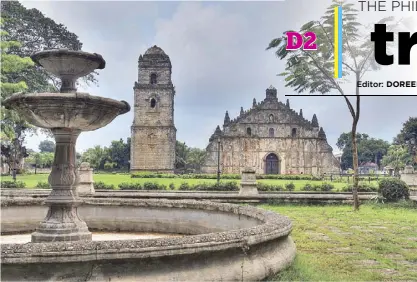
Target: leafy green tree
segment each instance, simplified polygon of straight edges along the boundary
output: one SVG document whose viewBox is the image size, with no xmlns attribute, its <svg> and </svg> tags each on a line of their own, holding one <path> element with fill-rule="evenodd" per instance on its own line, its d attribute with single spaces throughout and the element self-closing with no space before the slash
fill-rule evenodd
<svg viewBox="0 0 417 282">
<path fill-rule="evenodd" d="M 177 140 L 176 142 L 175 151 L 175 168 L 178 169 L 185 169 L 187 164 L 187 159 L 190 149 L 185 143 L 186 142 L 181 142 Z"/>
<path fill-rule="evenodd" d="M 388 152 L 384 157 L 382 160 L 382 164 L 385 166 L 391 166 L 394 170 L 395 175 L 399 175 L 399 171 L 403 169 L 404 169 L 405 165 L 411 161 L 412 157 L 409 152 L 409 151 L 406 146 L 400 145 L 391 145 L 388 150 Z"/>
<path fill-rule="evenodd" d="M 53 20 L 44 16 L 38 9 L 28 9 L 17 1 L 2 1 L 1 6 L 2 16 L 5 20 L 3 29 L 7 32 L 4 40 L 17 41 L 21 43 L 20 48 L 11 48 L 7 53 L 23 57 L 29 56 L 35 52 L 48 49 L 52 49 L 65 48 L 71 50 L 81 50 L 83 44 L 79 40 L 77 35 L 71 32 L 62 24 L 57 23 Z M 18 71 L 9 73 L 8 78 L 13 81 L 18 80 L 24 77 L 27 83 L 29 92 L 57 92 L 60 86 L 60 80 L 56 77 L 48 73 L 42 68 L 33 65 L 33 67 Z M 97 83 L 96 77 L 97 73 L 93 73 L 85 77 L 84 83 Z"/>
<path fill-rule="evenodd" d="M 109 148 L 109 159 L 110 159 L 113 166 L 112 168 L 123 169 L 129 169 L 130 151 L 130 138 L 127 138 L 127 142 L 125 144 L 123 139 L 121 139 L 117 141 L 113 141 L 111 142 L 111 146 Z"/>
<path fill-rule="evenodd" d="M 294 89 L 299 93 L 305 92 L 326 94 L 336 90 L 345 101 L 352 117 L 352 127 L 351 131 L 354 177 L 353 194 L 355 211 L 359 209 L 358 186 L 358 151 L 356 139 L 356 132 L 361 110 L 360 105 L 360 89 L 357 84 L 368 70 L 377 70 L 381 67 L 376 63 L 374 56 L 374 49 L 373 42 L 369 40 L 369 35 L 365 36 L 361 34 L 362 26 L 357 20 L 358 12 L 353 8 L 354 4 L 333 0 L 333 3 L 328 8 L 324 15 L 317 21 L 311 21 L 303 25 L 298 32 L 302 34 L 308 31 L 315 32 L 317 39 L 318 51 L 306 51 L 302 49 L 295 50 L 290 51 L 286 50 L 286 31 L 283 36 L 273 39 L 270 43 L 267 49 L 277 48 L 275 53 L 281 60 L 286 59 L 286 65 L 285 72 L 279 74 L 285 78 L 286 86 Z M 335 79 L 333 75 L 334 57 L 334 8 L 342 5 L 343 13 L 343 79 Z M 349 80 L 351 74 L 355 83 L 355 89 L 351 90 L 343 88 L 343 84 Z M 386 24 L 393 18 L 386 18 L 377 22 Z M 347 95 L 352 94 L 354 90 L 355 96 L 352 102 Z"/>
<path fill-rule="evenodd" d="M 91 148 L 87 150 L 83 153 L 82 158 L 81 157 L 82 162 L 89 162 L 91 167 L 97 170 L 102 169 L 104 169 L 104 164 L 108 161 L 110 160 L 108 148 L 97 145 L 93 148 Z"/>
<path fill-rule="evenodd" d="M 41 141 L 38 148 L 39 148 L 40 152 L 54 152 L 55 150 L 55 142 L 54 142 L 50 140 L 45 140 Z"/>
<path fill-rule="evenodd" d="M 34 152 L 30 154 L 29 155 L 25 160 L 26 163 L 30 164 L 35 166 L 35 174 L 37 174 L 37 168 L 43 167 L 42 166 L 43 164 L 42 153 Z"/>
<path fill-rule="evenodd" d="M 358 146 L 358 159 L 359 163 L 374 162 L 380 167 L 382 158 L 387 152 L 390 145 L 388 142 L 381 139 L 377 139 L 369 137 L 369 135 L 365 134 L 357 133 L 356 138 Z M 352 168 L 353 164 L 352 159 L 352 141 L 351 136 L 353 135 L 349 132 L 350 133 L 342 133 L 339 138 L 336 144 L 339 149 L 342 150 L 341 165 L 342 169 L 345 170 Z"/>
<path fill-rule="evenodd" d="M 57 23 L 53 20 L 45 16 L 37 9 L 28 9 L 17 1 L 1 1 L 1 15 L 4 20 L 4 24 L 2 30 L 2 59 L 3 57 L 3 42 L 15 42 L 4 49 L 4 53 L 11 56 L 15 59 L 20 57 L 26 59 L 22 62 L 28 67 L 16 67 L 4 73 L 2 68 L 2 78 L 9 83 L 15 85 L 12 93 L 21 91 L 30 93 L 43 92 L 57 92 L 60 87 L 60 80 L 52 74 L 46 72 L 45 69 L 34 65 L 28 56 L 38 51 L 49 49 L 63 48 L 71 50 L 81 50 L 82 44 L 79 40 L 77 35 L 71 32 L 62 24 Z M 82 78 L 83 84 L 97 83 L 96 72 Z M 52 138 L 51 130 L 42 129 L 40 130 Z M 15 123 L 16 117 L 6 119 L 11 123 Z M 11 66 L 18 66 L 15 63 Z M 31 131 L 30 127 L 26 126 Z"/>
<path fill-rule="evenodd" d="M 1 152 L 2 158 L 9 166 L 9 168 L 18 169 L 18 170 L 22 168 L 22 160 L 26 155 L 26 149 L 23 145 L 24 139 L 27 134 L 33 133 L 34 129 L 13 110 L 8 110 L 1 106 L 1 119 L 0 123 L 1 129 L 1 138 L 2 148 Z M 17 80 L 10 80 L 8 76 L 11 73 L 22 71 L 34 65 L 30 58 L 8 53 L 11 48 L 18 48 L 22 45 L 17 41 L 7 40 L 8 33 L 2 29 L 0 32 L 2 41 L 0 42 L 1 52 L 1 75 L 0 84 L 1 92 L 0 103 L 2 103 L 4 99 L 14 93 L 24 91 L 28 88 L 24 78 Z M 4 22 L 3 18 L 1 18 L 0 23 L 3 27 Z"/>
<path fill-rule="evenodd" d="M 206 151 L 199 148 L 190 148 L 187 158 L 187 163 L 195 169 L 199 171 L 203 165 L 205 160 L 206 152 Z"/>
<path fill-rule="evenodd" d="M 417 117 L 410 117 L 404 124 L 403 122 L 403 127 L 400 132 L 394 139 L 394 144 L 407 146 L 410 152 L 413 157 L 411 161 L 411 164 L 415 166 L 417 163 Z"/>
</svg>

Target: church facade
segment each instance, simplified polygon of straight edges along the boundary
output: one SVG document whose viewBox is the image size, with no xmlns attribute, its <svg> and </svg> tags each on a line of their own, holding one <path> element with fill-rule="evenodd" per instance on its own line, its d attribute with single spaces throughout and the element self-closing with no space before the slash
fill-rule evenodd
<svg viewBox="0 0 417 282">
<path fill-rule="evenodd" d="M 224 119 L 223 130 L 218 126 L 210 138 L 206 151 L 206 159 L 202 171 L 206 173 L 217 173 L 219 163 L 221 173 L 226 174 L 239 173 L 246 167 L 251 167 L 259 174 L 312 174 L 317 175 L 327 173 L 339 173 L 339 161 L 333 156 L 332 147 L 328 144 L 325 132 L 319 125 L 316 115 L 309 121 L 303 117 L 302 110 L 298 113 L 291 109 L 288 100 L 285 105 L 277 99 L 277 90 L 272 86 L 266 90 L 266 98 L 258 104 L 254 98 L 252 108 L 246 111 L 242 108 L 239 116 L 231 121 L 227 110 Z"/>
<path fill-rule="evenodd" d="M 138 80 L 134 86 L 134 118 L 131 130 L 131 149 L 130 168 L 131 172 L 146 171 L 153 171 L 167 173 L 174 173 L 175 155 L 176 129 L 174 123 L 174 101 L 175 91 L 174 86 L 171 80 L 172 68 L 171 62 L 169 57 L 160 47 L 154 46 L 145 51 L 144 56 L 140 55 L 138 63 Z"/>
</svg>

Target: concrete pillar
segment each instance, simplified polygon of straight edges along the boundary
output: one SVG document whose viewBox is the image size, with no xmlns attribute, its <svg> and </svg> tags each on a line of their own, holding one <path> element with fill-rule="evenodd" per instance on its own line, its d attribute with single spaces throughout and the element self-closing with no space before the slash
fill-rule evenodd
<svg viewBox="0 0 417 282">
<path fill-rule="evenodd" d="M 90 168 L 90 164 L 86 162 L 82 162 L 78 171 L 79 177 L 79 184 L 78 182 L 77 190 L 80 195 L 91 195 L 95 193 L 94 187 L 93 174 L 93 170 L 94 169 Z"/>
<path fill-rule="evenodd" d="M 407 165 L 409 166 L 406 166 L 403 173 L 401 173 L 400 177 L 409 187 L 413 189 L 417 188 L 417 174 L 414 170 L 413 166 Z"/>
<path fill-rule="evenodd" d="M 245 168 L 242 172 L 242 176 L 241 180 L 240 189 L 239 195 L 243 196 L 258 195 L 258 192 L 256 184 L 256 179 L 255 170 L 251 168 Z"/>
</svg>

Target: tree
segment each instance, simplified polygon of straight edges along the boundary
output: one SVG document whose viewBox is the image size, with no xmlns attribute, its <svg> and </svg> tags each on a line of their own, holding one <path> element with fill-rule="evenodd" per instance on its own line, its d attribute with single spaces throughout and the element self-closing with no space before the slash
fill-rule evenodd
<svg viewBox="0 0 417 282">
<path fill-rule="evenodd" d="M 356 138 L 358 146 L 358 163 L 375 162 L 380 168 L 382 157 L 386 154 L 389 147 L 390 146 L 388 142 L 381 139 L 370 138 L 369 135 L 365 134 L 357 133 Z M 342 133 L 339 138 L 336 144 L 339 149 L 342 150 L 341 165 L 342 169 L 345 170 L 352 168 L 353 164 L 352 159 L 352 141 L 351 136 L 353 135 L 349 132 L 350 133 Z"/>
<path fill-rule="evenodd" d="M 4 29 L 8 34 L 4 38 L 8 40 L 21 42 L 20 48 L 12 48 L 9 53 L 24 57 L 29 56 L 35 52 L 43 50 L 65 48 L 71 50 L 81 50 L 83 44 L 79 40 L 77 35 L 67 30 L 65 26 L 57 23 L 53 20 L 44 16 L 38 9 L 27 9 L 19 1 L 1 1 L 2 16 L 5 20 Z M 14 72 L 9 75 L 10 80 L 20 79 L 24 76 L 27 81 L 29 92 L 58 92 L 61 83 L 58 78 L 46 72 L 44 69 L 37 66 L 34 66 L 23 71 Z M 84 83 L 97 83 L 96 77 L 97 73 L 93 73 L 85 77 Z"/>
<path fill-rule="evenodd" d="M 205 160 L 206 152 L 206 151 L 199 148 L 190 148 L 186 161 L 187 163 L 195 169 L 199 171 L 203 165 Z"/>
<path fill-rule="evenodd" d="M 71 50 L 81 50 L 82 44 L 79 40 L 77 35 L 67 30 L 65 26 L 57 23 L 53 20 L 44 16 L 38 9 L 27 9 L 19 1 L 2 1 L 1 4 L 2 17 L 4 20 L 2 35 L 2 79 L 13 85 L 13 91 L 8 91 L 8 94 L 22 91 L 30 93 L 43 92 L 58 92 L 61 83 L 59 79 L 53 75 L 45 71 L 45 69 L 34 65 L 28 56 L 36 52 L 48 49 L 65 48 Z M 4 53 L 15 61 L 21 58 L 21 64 L 10 64 L 15 67 L 9 71 L 3 73 L 3 59 Z M 97 84 L 96 71 L 82 78 L 83 82 L 88 85 L 90 83 Z M 2 115 L 2 119 L 6 118 L 7 122 L 14 124 L 17 117 L 8 117 L 6 111 L 6 116 Z M 5 49 L 3 49 L 3 42 L 14 42 Z M 41 131 L 52 137 L 51 131 L 43 129 Z M 3 88 L 2 86 L 2 99 L 3 97 Z"/>
<path fill-rule="evenodd" d="M 93 148 L 91 148 L 87 150 L 83 153 L 82 158 L 81 157 L 82 162 L 88 162 L 92 168 L 97 169 L 95 170 L 103 169 L 106 161 L 109 160 L 108 151 L 107 147 L 102 148 L 102 147 L 98 145 Z"/>
<path fill-rule="evenodd" d="M 404 145 L 408 147 L 409 151 L 413 157 L 411 161 L 410 161 L 412 165 L 413 165 L 417 164 L 417 117 L 410 117 L 404 124 L 403 122 L 403 127 L 400 132 L 394 139 L 394 144 L 400 145 Z"/>
<path fill-rule="evenodd" d="M 278 75 L 285 77 L 286 87 L 292 87 L 299 93 L 306 91 L 313 93 L 317 93 L 326 94 L 332 91 L 337 91 L 344 98 L 352 118 L 352 127 L 351 131 L 353 164 L 354 174 L 353 196 L 354 202 L 354 210 L 359 210 L 358 185 L 358 149 L 356 140 L 356 131 L 360 115 L 360 90 L 357 83 L 369 69 L 378 70 L 380 66 L 376 62 L 374 56 L 374 49 L 373 42 L 368 40 L 363 40 L 369 36 L 363 36 L 360 29 L 362 26 L 357 20 L 358 13 L 353 7 L 354 4 L 333 0 L 333 2 L 319 21 L 310 21 L 302 26 L 299 33 L 303 34 L 308 31 L 314 32 L 317 37 L 317 44 L 320 50 L 314 51 L 306 51 L 302 49 L 294 50 L 290 51 L 286 49 L 286 31 L 283 36 L 273 39 L 270 43 L 267 49 L 277 48 L 275 53 L 281 60 L 286 59 L 286 65 L 285 72 Z M 343 12 L 343 79 L 335 79 L 333 75 L 334 49 L 334 8 L 337 6 L 342 6 Z M 348 81 L 348 75 L 353 75 L 355 84 L 355 97 L 353 102 L 346 96 L 352 92 L 342 88 L 343 83 Z M 386 18 L 379 21 L 380 24 L 386 24 L 393 18 Z"/>
<path fill-rule="evenodd" d="M 41 141 L 38 148 L 39 148 L 40 152 L 54 152 L 55 150 L 55 142 L 54 142 L 50 140 L 43 140 L 45 141 Z"/>
<path fill-rule="evenodd" d="M 190 148 L 184 143 L 186 142 L 181 142 L 177 140 L 176 142 L 175 151 L 175 168 L 178 169 L 185 169 L 186 167 L 187 161 L 187 157 L 190 150 Z"/>
<path fill-rule="evenodd" d="M 407 163 L 409 163 L 412 157 L 409 152 L 406 146 L 400 145 L 391 145 L 388 150 L 388 152 L 386 156 L 382 159 L 382 162 L 384 166 L 390 166 L 394 169 L 394 173 L 395 175 L 399 175 L 399 171 L 404 168 Z"/>
<path fill-rule="evenodd" d="M 1 138 L 2 148 L 1 152 L 2 158 L 9 165 L 9 169 L 13 167 L 14 171 L 21 166 L 23 157 L 26 156 L 26 149 L 23 145 L 23 141 L 26 134 L 24 133 L 33 133 L 34 128 L 19 116 L 15 111 L 6 109 L 2 106 L 1 111 Z M 11 48 L 18 48 L 22 45 L 19 42 L 5 39 L 8 35 L 7 31 L 1 30 L 0 32 L 2 38 L 1 43 L 1 77 L 0 82 L 1 94 L 0 103 L 12 94 L 18 92 L 24 91 L 27 87 L 26 81 L 22 78 L 18 80 L 10 80 L 8 74 L 22 71 L 34 65 L 30 58 L 8 53 Z M 3 27 L 4 22 L 3 18 L 1 18 L 0 23 Z"/>
<path fill-rule="evenodd" d="M 111 146 L 109 148 L 109 158 L 112 162 L 108 162 L 113 164 L 113 167 L 110 167 L 110 165 L 107 165 L 107 167 L 121 169 L 129 169 L 130 151 L 130 138 L 127 138 L 127 142 L 125 144 L 123 139 L 121 139 L 117 141 L 113 141 L 111 142 Z"/>
<path fill-rule="evenodd" d="M 31 164 L 35 166 L 35 174 L 37 174 L 37 170 L 38 166 L 39 168 L 43 165 L 42 154 L 42 153 L 35 152 L 31 154 L 26 158 L 26 163 Z"/>
</svg>

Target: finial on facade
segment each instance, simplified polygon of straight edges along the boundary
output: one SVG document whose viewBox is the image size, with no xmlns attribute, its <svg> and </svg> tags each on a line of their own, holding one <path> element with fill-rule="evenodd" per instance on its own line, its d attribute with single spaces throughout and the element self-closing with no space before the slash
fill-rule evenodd
<svg viewBox="0 0 417 282">
<path fill-rule="evenodd" d="M 224 121 L 224 125 L 228 124 L 229 122 L 230 124 L 230 118 L 228 112 L 229 111 L 226 111 Z"/>
<path fill-rule="evenodd" d="M 312 120 L 312 126 L 315 127 L 319 127 L 318 120 L 316 114 L 314 114 Z"/>
<path fill-rule="evenodd" d="M 322 127 L 321 126 L 318 134 L 318 137 L 321 139 L 326 139 L 327 138 L 325 133 Z"/>
<path fill-rule="evenodd" d="M 244 113 L 243 107 L 241 107 L 240 114 L 242 117 Z"/>
<path fill-rule="evenodd" d="M 266 98 L 269 99 L 276 99 L 277 97 L 277 89 L 271 85 L 267 90 L 266 88 Z"/>
<path fill-rule="evenodd" d="M 221 135 L 222 133 L 222 132 L 219 125 L 217 125 L 216 129 L 214 134 L 217 135 Z"/>
<path fill-rule="evenodd" d="M 288 98 L 286 101 L 286 105 L 289 109 L 290 107 L 290 103 Z"/>
<path fill-rule="evenodd" d="M 303 117 L 303 112 L 301 108 L 300 111 L 299 115 L 302 117 Z"/>
<path fill-rule="evenodd" d="M 257 104 L 255 97 L 253 100 L 253 106 L 254 108 Z"/>
</svg>

